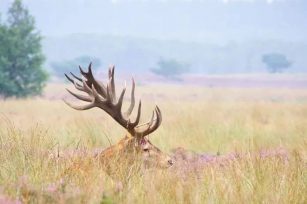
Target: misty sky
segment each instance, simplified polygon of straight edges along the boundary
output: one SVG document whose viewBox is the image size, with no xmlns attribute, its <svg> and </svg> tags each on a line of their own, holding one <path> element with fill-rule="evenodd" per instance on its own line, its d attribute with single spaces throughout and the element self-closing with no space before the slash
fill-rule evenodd
<svg viewBox="0 0 307 204">
<path fill-rule="evenodd" d="M 45 36 L 54 36 L 65 35 L 73 33 L 92 33 L 112 35 L 143 37 L 145 38 L 168 39 L 187 41 L 210 42 L 220 42 L 256 40 L 264 40 L 307 41 L 307 0 L 23 0 L 31 12 L 36 18 L 37 26 Z M 12 0 L 0 0 L 0 12 L 4 14 Z"/>
</svg>

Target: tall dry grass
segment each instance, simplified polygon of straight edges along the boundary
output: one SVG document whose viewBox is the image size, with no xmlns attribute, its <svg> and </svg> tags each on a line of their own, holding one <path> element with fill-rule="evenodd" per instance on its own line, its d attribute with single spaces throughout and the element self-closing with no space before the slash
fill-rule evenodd
<svg viewBox="0 0 307 204">
<path fill-rule="evenodd" d="M 183 146 L 186 156 L 192 155 L 190 159 L 178 161 L 174 168 L 166 170 L 150 170 L 132 173 L 128 179 L 114 180 L 101 170 L 99 164 L 90 154 L 94 149 L 108 146 L 115 143 L 125 134 L 124 130 L 102 111 L 98 109 L 80 112 L 68 108 L 57 96 L 59 90 L 63 90 L 64 86 L 52 85 L 47 88 L 46 96 L 44 98 L 0 101 L 0 202 L 51 203 L 307 203 L 306 151 L 307 147 L 307 91 L 296 89 L 253 89 L 207 88 L 188 86 L 141 86 L 137 91 L 143 100 L 143 120 L 148 119 L 155 104 L 162 108 L 163 124 L 150 138 L 154 144 L 171 154 L 172 149 Z M 193 155 L 206 156 L 207 154 L 218 155 L 217 159 L 200 165 Z M 221 164 L 218 159 L 233 154 L 241 155 Z M 71 165 L 77 162 L 81 168 L 70 169 Z M 269 156 L 262 156 L 263 151 L 267 151 Z M 119 170 L 126 167 L 117 163 Z M 285 152 L 282 154 L 277 153 L 281 148 Z"/>
</svg>

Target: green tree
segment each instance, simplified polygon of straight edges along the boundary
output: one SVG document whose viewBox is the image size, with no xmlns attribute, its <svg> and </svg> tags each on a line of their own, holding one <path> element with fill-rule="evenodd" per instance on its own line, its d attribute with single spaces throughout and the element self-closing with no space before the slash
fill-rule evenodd
<svg viewBox="0 0 307 204">
<path fill-rule="evenodd" d="M 170 79 L 177 79 L 178 76 L 189 71 L 189 65 L 185 63 L 181 63 L 177 61 L 172 59 L 170 60 L 160 59 L 157 64 L 158 66 L 157 68 L 151 69 L 152 72 L 158 75 L 160 75 Z"/>
<path fill-rule="evenodd" d="M 28 11 L 22 4 L 21 0 L 15 0 L 9 9 L 7 23 L 0 25 L 0 94 L 5 97 L 15 96 L 18 97 L 23 97 L 37 95 L 41 93 L 47 79 L 48 75 L 42 68 L 45 59 L 43 53 L 42 55 L 41 42 L 42 38 L 40 34 L 35 28 L 35 23 L 34 18 L 30 15 Z"/>
<path fill-rule="evenodd" d="M 291 66 L 292 64 L 292 62 L 288 61 L 288 60 L 285 55 L 277 53 L 270 53 L 262 56 L 262 62 L 266 64 L 267 66 L 268 71 L 272 73 L 282 72 L 285 69 Z"/>
</svg>

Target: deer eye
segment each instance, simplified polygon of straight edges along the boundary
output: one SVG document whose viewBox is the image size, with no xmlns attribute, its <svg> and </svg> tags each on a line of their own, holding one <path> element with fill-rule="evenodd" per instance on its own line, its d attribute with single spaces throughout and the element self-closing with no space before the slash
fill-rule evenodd
<svg viewBox="0 0 307 204">
<path fill-rule="evenodd" d="M 143 150 L 144 152 L 148 152 L 149 150 L 149 148 L 144 148 Z"/>
</svg>

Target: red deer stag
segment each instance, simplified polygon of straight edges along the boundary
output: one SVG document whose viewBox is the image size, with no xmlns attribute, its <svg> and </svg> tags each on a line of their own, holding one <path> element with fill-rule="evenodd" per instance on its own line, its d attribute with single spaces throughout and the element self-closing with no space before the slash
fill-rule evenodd
<svg viewBox="0 0 307 204">
<path fill-rule="evenodd" d="M 101 82 L 95 79 L 92 73 L 91 64 L 90 64 L 86 73 L 79 65 L 80 72 L 83 77 L 81 78 L 71 73 L 71 77 L 65 74 L 66 78 L 72 83 L 76 89 L 87 94 L 88 95 L 83 95 L 77 94 L 67 89 L 68 92 L 78 99 L 82 101 L 88 102 L 88 104 L 81 106 L 74 105 L 66 101 L 67 105 L 77 110 L 86 110 L 97 107 L 109 114 L 114 120 L 127 130 L 127 135 L 116 144 L 105 149 L 98 156 L 100 161 L 110 170 L 109 161 L 118 159 L 125 160 L 130 165 L 136 158 L 140 158 L 145 167 L 154 167 L 166 168 L 172 166 L 173 162 L 170 157 L 150 142 L 147 136 L 156 130 L 161 125 L 162 118 L 160 109 L 156 106 L 153 112 L 151 119 L 146 123 L 139 125 L 141 113 L 141 101 L 139 101 L 136 119 L 133 121 L 129 118 L 132 112 L 135 104 L 135 97 L 134 93 L 135 87 L 135 83 L 132 77 L 132 83 L 131 100 L 130 105 L 127 111 L 123 113 L 121 112 L 126 87 L 122 90 L 118 99 L 116 95 L 114 76 L 114 66 L 109 67 L 109 80 L 106 86 Z"/>
</svg>

